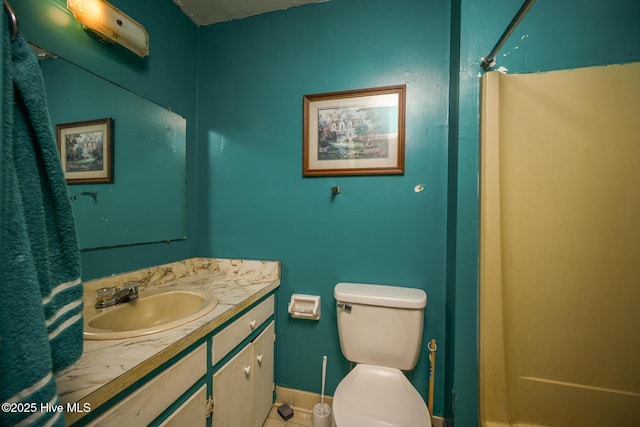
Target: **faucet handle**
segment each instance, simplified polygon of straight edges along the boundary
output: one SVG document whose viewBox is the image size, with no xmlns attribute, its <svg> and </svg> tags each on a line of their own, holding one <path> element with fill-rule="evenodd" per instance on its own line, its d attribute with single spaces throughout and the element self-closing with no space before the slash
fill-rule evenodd
<svg viewBox="0 0 640 427">
<path fill-rule="evenodd" d="M 129 284 L 129 286 L 127 289 L 128 293 L 128 297 L 130 301 L 138 298 L 139 292 L 137 282 L 130 282 L 133 283 L 137 283 L 135 284 Z"/>
<path fill-rule="evenodd" d="M 99 288 L 96 292 L 96 302 L 103 302 L 108 301 L 114 298 L 115 294 L 119 291 L 117 287 L 105 287 L 103 288 Z"/>
</svg>

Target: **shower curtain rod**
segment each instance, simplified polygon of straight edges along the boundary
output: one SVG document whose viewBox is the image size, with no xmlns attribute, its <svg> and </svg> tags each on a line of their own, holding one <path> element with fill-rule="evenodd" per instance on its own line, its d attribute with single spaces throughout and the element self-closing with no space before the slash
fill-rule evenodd
<svg viewBox="0 0 640 427">
<path fill-rule="evenodd" d="M 488 55 L 482 58 L 481 65 L 482 69 L 487 69 L 495 65 L 495 57 L 497 53 L 523 18 L 536 0 L 525 0 L 523 4 L 507 27 L 498 41 Z"/>
</svg>

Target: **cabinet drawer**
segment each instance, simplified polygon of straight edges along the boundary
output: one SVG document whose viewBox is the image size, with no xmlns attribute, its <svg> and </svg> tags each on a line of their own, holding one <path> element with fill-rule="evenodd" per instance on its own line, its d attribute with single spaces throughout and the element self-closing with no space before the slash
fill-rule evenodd
<svg viewBox="0 0 640 427">
<path fill-rule="evenodd" d="M 199 379 L 206 374 L 207 369 L 206 354 L 206 344 L 203 344 L 152 379 L 136 391 L 89 424 L 91 426 L 108 426 L 147 425 L 183 394 Z"/>
<path fill-rule="evenodd" d="M 214 365 L 227 355 L 231 351 L 274 313 L 274 295 L 271 296 L 242 316 L 218 333 L 213 337 L 212 354 L 212 364 Z"/>
</svg>

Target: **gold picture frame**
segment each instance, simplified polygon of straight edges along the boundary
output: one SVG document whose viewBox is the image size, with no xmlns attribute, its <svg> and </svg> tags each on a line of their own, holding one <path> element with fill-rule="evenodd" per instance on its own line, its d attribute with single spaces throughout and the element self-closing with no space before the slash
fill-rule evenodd
<svg viewBox="0 0 640 427">
<path fill-rule="evenodd" d="M 382 87 L 307 95 L 303 96 L 303 176 L 372 175 L 404 174 L 406 85 L 395 85 Z"/>
<path fill-rule="evenodd" d="M 113 122 L 111 118 L 93 120 L 65 123 L 56 125 L 57 142 L 65 178 L 68 184 L 97 183 L 113 183 L 113 149 L 112 130 Z"/>
</svg>

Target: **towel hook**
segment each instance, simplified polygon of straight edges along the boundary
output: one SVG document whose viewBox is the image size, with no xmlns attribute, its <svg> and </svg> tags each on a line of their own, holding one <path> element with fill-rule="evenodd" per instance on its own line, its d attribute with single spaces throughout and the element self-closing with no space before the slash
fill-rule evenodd
<svg viewBox="0 0 640 427">
<path fill-rule="evenodd" d="M 16 15 L 13 9 L 7 0 L 4 0 L 4 6 L 6 11 L 9 16 L 9 18 L 11 26 L 11 40 L 15 40 L 18 34 L 19 29 L 18 24 L 18 20 Z"/>
<path fill-rule="evenodd" d="M 89 196 L 93 197 L 95 201 L 96 199 L 97 201 L 97 192 L 95 191 L 90 191 L 92 192 L 86 191 L 82 192 L 81 191 L 80 195 Z"/>
</svg>

